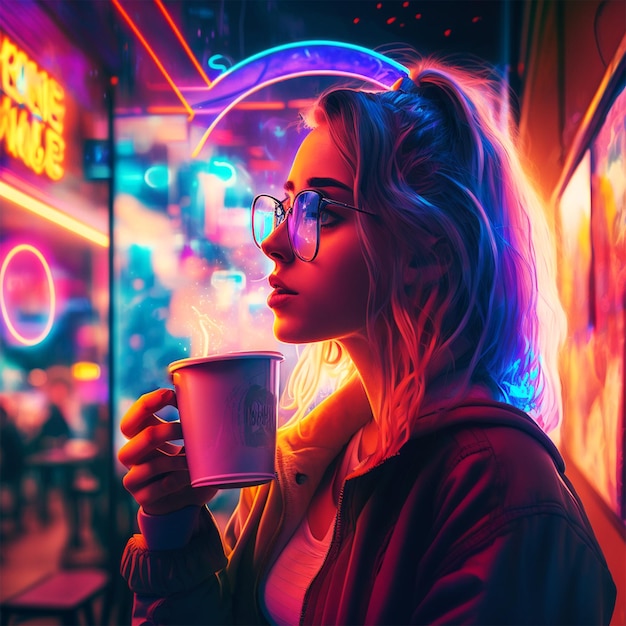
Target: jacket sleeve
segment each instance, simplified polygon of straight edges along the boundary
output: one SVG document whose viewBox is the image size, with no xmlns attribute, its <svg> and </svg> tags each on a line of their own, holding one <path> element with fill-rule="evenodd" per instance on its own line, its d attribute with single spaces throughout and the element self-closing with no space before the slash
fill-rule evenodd
<svg viewBox="0 0 626 626">
<path fill-rule="evenodd" d="M 487 446 L 483 434 L 470 431 L 464 434 L 463 443 L 476 439 L 476 443 L 464 445 L 460 454 L 447 460 L 449 470 L 441 481 L 435 503 L 436 516 L 429 544 L 430 583 L 426 588 L 413 616 L 414 623 L 547 624 L 608 624 L 613 610 L 616 590 L 610 572 L 580 502 L 543 449 L 506 428 L 491 432 Z"/>
<path fill-rule="evenodd" d="M 152 624 L 228 624 L 232 623 L 229 585 L 224 571 L 227 561 L 219 531 L 213 517 L 204 507 L 199 518 L 198 527 L 187 544 L 181 548 L 170 550 L 150 550 L 143 536 L 139 534 L 133 536 L 128 542 L 121 560 L 121 572 L 135 596 L 132 622 L 134 626 Z"/>
<path fill-rule="evenodd" d="M 605 565 L 576 529 L 557 513 L 523 515 L 509 521 L 494 535 L 482 539 L 458 558 L 453 566 L 446 566 L 435 579 L 434 583 L 415 611 L 411 623 L 418 624 L 600 624 L 609 624 L 615 600 L 615 588 Z"/>
<path fill-rule="evenodd" d="M 217 524 L 207 508 L 203 506 L 195 531 L 187 544 L 180 548 L 164 550 L 149 549 L 145 537 L 140 534 L 134 535 L 127 543 L 121 562 L 121 574 L 126 579 L 134 597 L 132 622 L 133 626 L 164 624 L 218 624 L 224 626 L 233 623 L 232 604 L 232 577 L 237 569 L 232 562 L 233 552 L 240 541 L 247 541 L 255 526 L 255 521 L 250 519 L 252 507 L 262 511 L 262 507 L 257 501 L 260 487 L 242 488 L 239 501 L 228 523 L 224 537 L 220 536 Z"/>
</svg>

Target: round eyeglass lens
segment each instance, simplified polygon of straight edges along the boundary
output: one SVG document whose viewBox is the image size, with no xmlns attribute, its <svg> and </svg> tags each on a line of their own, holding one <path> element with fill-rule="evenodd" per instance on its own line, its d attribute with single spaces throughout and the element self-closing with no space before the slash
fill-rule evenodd
<svg viewBox="0 0 626 626">
<path fill-rule="evenodd" d="M 275 199 L 269 196 L 261 195 L 256 198 L 253 209 L 253 217 L 252 222 L 253 234 L 255 241 L 259 247 L 263 242 L 274 230 L 276 223 L 276 207 L 277 203 Z"/>
<path fill-rule="evenodd" d="M 310 261 L 314 258 L 317 251 L 318 241 L 318 222 L 320 198 L 318 194 L 314 192 L 305 191 L 297 195 L 295 199 L 293 210 L 289 225 L 289 232 L 294 250 L 300 258 L 306 261 Z"/>
</svg>

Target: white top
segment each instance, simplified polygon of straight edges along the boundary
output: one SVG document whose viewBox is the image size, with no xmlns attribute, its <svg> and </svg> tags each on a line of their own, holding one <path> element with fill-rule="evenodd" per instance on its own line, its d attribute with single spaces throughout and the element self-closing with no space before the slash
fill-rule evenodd
<svg viewBox="0 0 626 626">
<path fill-rule="evenodd" d="M 302 521 L 270 570 L 261 593 L 266 616 L 272 624 L 279 626 L 292 626 L 299 623 L 305 595 L 310 584 L 321 568 L 328 551 L 332 539 L 335 523 L 331 523 L 325 536 L 320 541 L 312 535 L 307 514 Z M 358 453 L 362 430 L 358 431 L 351 439 L 335 477 L 335 484 L 343 485 L 346 476 L 360 464 Z"/>
<path fill-rule="evenodd" d="M 292 626 L 299 623 L 305 593 L 310 583 L 320 569 L 329 548 L 335 524 L 331 524 L 323 540 L 317 540 L 312 534 L 306 516 L 271 569 L 266 581 L 264 592 L 265 612 L 271 623 L 280 626 Z"/>
</svg>

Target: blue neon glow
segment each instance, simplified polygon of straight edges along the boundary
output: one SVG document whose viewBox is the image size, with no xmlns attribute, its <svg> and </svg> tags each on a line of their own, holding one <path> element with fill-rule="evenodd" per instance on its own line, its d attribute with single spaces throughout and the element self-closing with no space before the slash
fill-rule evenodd
<svg viewBox="0 0 626 626">
<path fill-rule="evenodd" d="M 147 169 L 144 175 L 144 182 L 150 187 L 156 189 L 166 189 L 169 185 L 171 181 L 171 173 L 169 169 L 166 165 L 154 165 Z"/>
<path fill-rule="evenodd" d="M 223 54 L 215 54 L 210 57 L 207 62 L 208 66 L 213 69 L 223 72 L 227 71 L 230 66 L 223 63 L 228 60 L 226 58 Z"/>
<path fill-rule="evenodd" d="M 306 56 L 311 57 L 309 48 L 317 46 L 331 46 L 335 48 L 341 48 L 361 53 L 378 60 L 385 65 L 395 68 L 399 74 L 408 75 L 409 71 L 405 66 L 384 55 L 372 50 L 358 45 L 342 42 L 338 42 L 326 40 L 309 40 L 311 41 L 289 43 L 280 45 L 266 50 L 251 56 L 241 61 L 233 66 L 215 81 L 223 79 L 228 75 L 241 70 L 244 67 L 253 63 L 257 60 L 273 56 L 283 51 L 296 49 L 297 50 L 303 49 Z"/>
<path fill-rule="evenodd" d="M 233 165 L 226 161 L 225 161 L 215 159 L 211 161 L 209 171 L 225 182 L 227 186 L 233 186 L 236 180 L 236 170 Z"/>
<path fill-rule="evenodd" d="M 526 412 L 532 411 L 537 405 L 537 399 L 543 388 L 543 383 L 539 378 L 541 359 L 535 360 L 533 350 L 528 350 L 525 356 L 523 365 L 521 358 L 516 359 L 509 367 L 505 374 L 501 383 L 502 389 L 506 394 L 507 398 L 513 405 Z"/>
<path fill-rule="evenodd" d="M 193 104 L 194 113 L 209 114 L 209 125 L 198 145 L 192 153 L 192 157 L 197 157 L 213 129 L 230 110 L 246 97 L 267 86 L 292 78 L 317 75 L 340 76 L 352 79 L 365 80 L 382 89 L 389 89 L 397 79 L 408 75 L 409 71 L 405 66 L 377 52 L 357 45 L 323 40 L 314 40 L 282 45 L 266 50 L 238 63 L 216 78 L 206 90 L 197 93 L 209 98 Z"/>
</svg>

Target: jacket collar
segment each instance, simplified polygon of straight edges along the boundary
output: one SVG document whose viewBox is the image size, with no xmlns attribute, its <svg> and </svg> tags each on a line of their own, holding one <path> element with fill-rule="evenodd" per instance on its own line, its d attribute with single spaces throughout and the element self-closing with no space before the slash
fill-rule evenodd
<svg viewBox="0 0 626 626">
<path fill-rule="evenodd" d="M 330 463 L 348 443 L 352 436 L 373 417 L 364 389 L 356 376 L 342 388 L 327 398 L 301 420 L 282 427 L 277 434 L 278 447 L 285 465 L 286 470 L 307 476 L 307 481 L 317 486 L 324 472 Z"/>
<path fill-rule="evenodd" d="M 417 439 L 448 428 L 466 425 L 471 426 L 505 426 L 518 429 L 528 434 L 543 445 L 552 458 L 559 471 L 563 472 L 565 468 L 564 462 L 556 446 L 534 420 L 526 413 L 508 404 L 483 399 L 466 401 L 454 406 L 434 410 L 421 416 L 416 422 L 412 435 L 412 439 Z"/>
<path fill-rule="evenodd" d="M 278 434 L 279 448 L 289 470 L 306 476 L 316 486 L 329 463 L 338 455 L 353 435 L 371 419 L 371 411 L 360 381 L 354 380 L 339 392 L 330 396 L 303 419 L 280 429 Z M 417 439 L 448 428 L 466 425 L 481 426 L 508 426 L 525 432 L 541 443 L 551 456 L 560 471 L 564 471 L 564 462 L 556 446 L 530 416 L 508 404 L 485 399 L 464 400 L 455 406 L 431 410 L 416 420 L 411 439 Z"/>
</svg>

